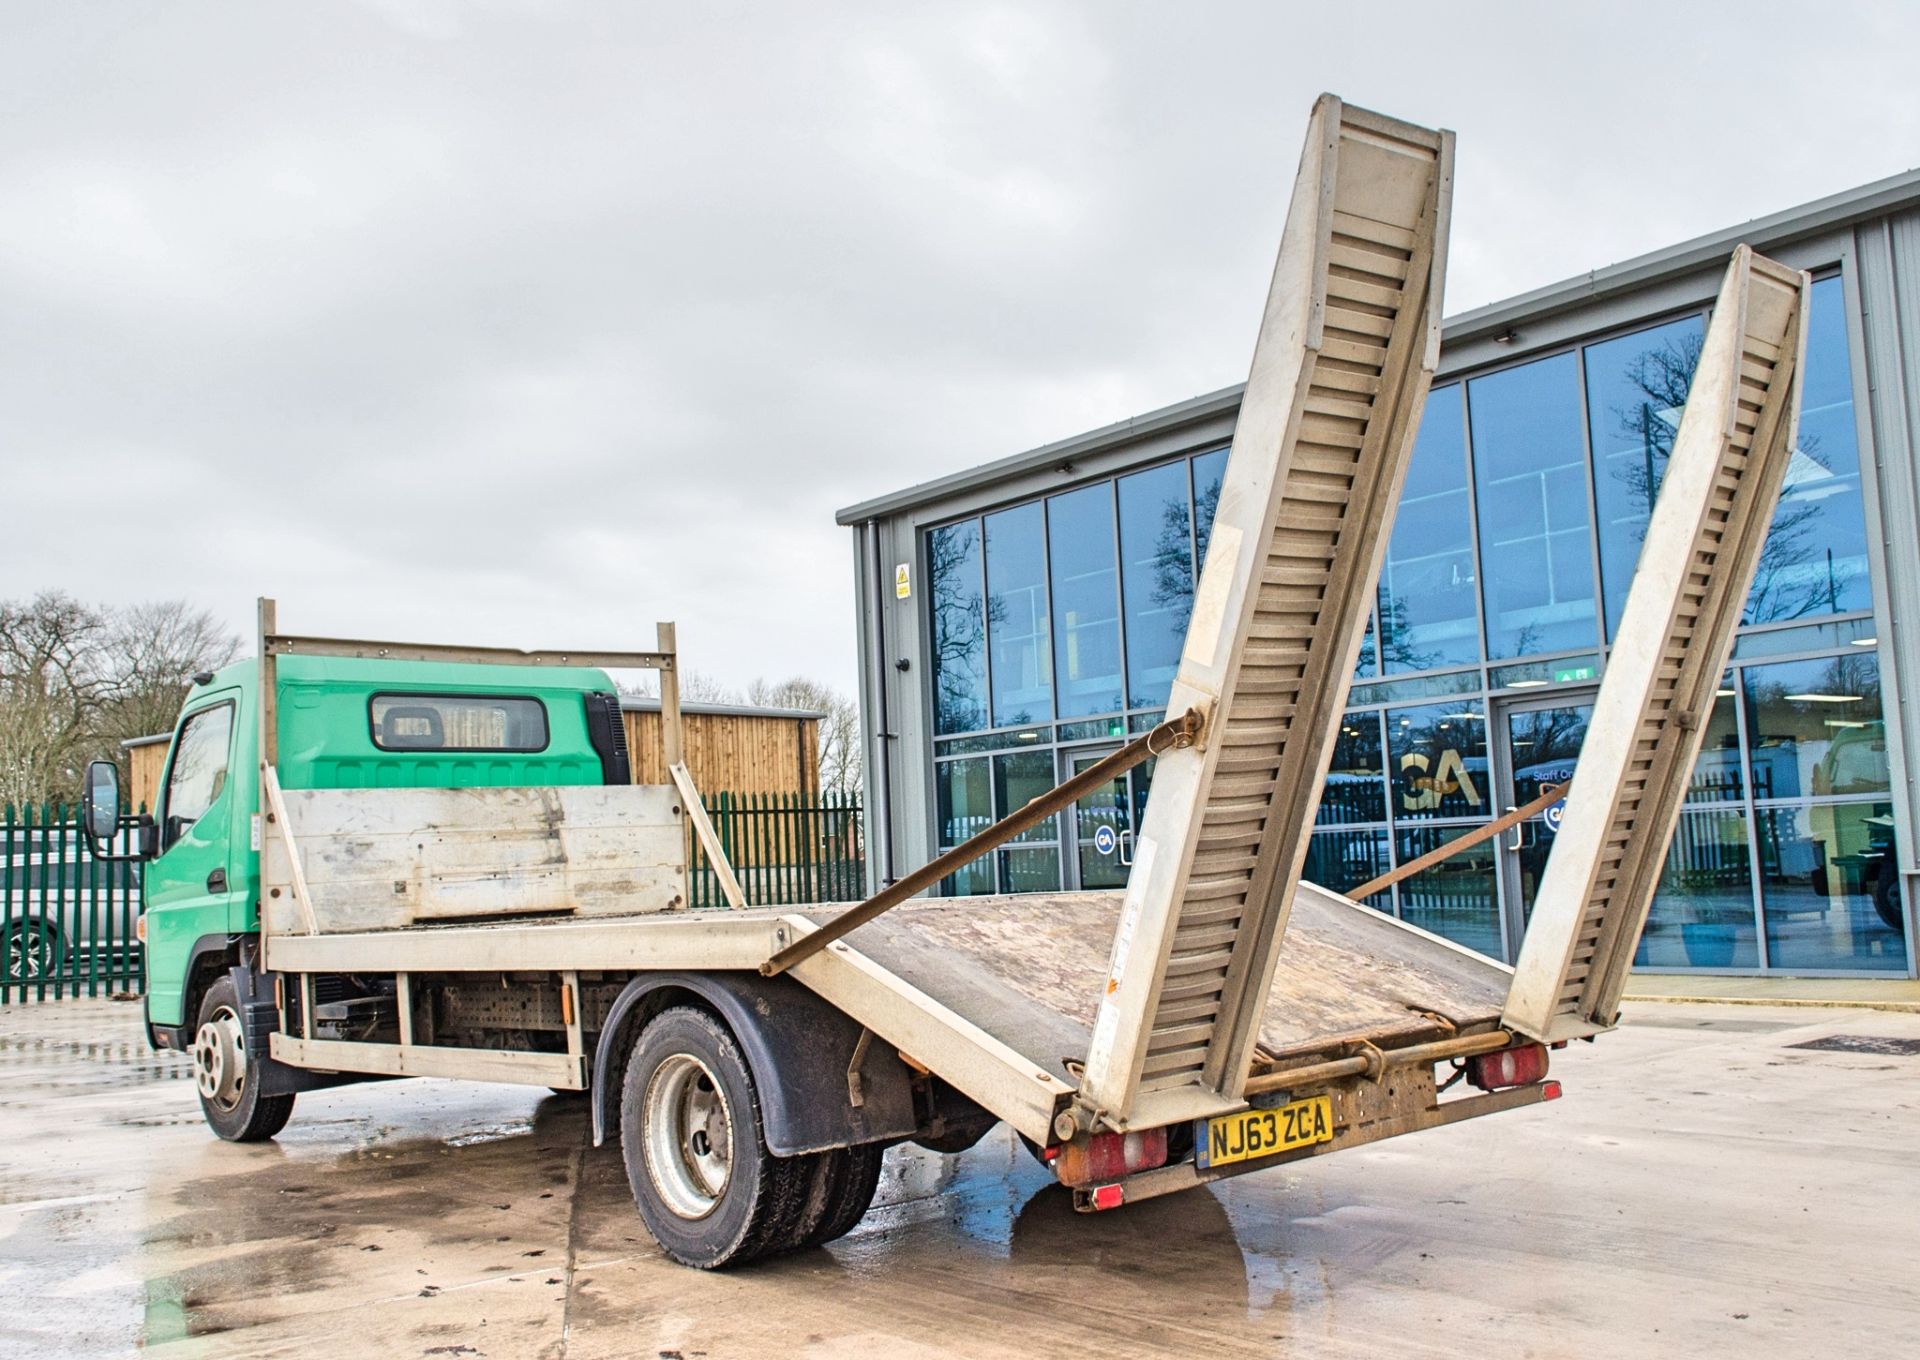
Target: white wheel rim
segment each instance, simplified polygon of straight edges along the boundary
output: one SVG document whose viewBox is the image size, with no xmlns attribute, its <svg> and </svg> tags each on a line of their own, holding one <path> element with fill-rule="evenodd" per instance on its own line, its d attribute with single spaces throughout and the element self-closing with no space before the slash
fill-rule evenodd
<svg viewBox="0 0 1920 1360">
<path fill-rule="evenodd" d="M 246 1062 L 243 1033 L 237 1016 L 230 1007 L 222 1006 L 198 1030 L 191 1051 L 196 1085 L 202 1098 L 223 1112 L 232 1112 L 239 1104 L 245 1088 Z"/>
<path fill-rule="evenodd" d="M 670 1210 L 683 1219 L 696 1220 L 711 1214 L 724 1194 L 731 1177 L 732 1121 L 725 1093 L 704 1063 L 689 1054 L 674 1054 L 658 1065 L 648 1082 L 645 1106 L 645 1161 L 651 1184 Z"/>
<path fill-rule="evenodd" d="M 29 928 L 17 928 L 7 937 L 7 969 L 11 979 L 28 981 L 39 980 L 49 969 L 51 949 L 50 942 L 42 931 Z"/>
</svg>

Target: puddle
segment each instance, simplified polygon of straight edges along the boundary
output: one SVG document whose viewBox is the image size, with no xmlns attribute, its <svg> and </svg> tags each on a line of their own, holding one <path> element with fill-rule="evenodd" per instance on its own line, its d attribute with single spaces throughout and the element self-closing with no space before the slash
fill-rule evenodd
<svg viewBox="0 0 1920 1360">
<path fill-rule="evenodd" d="M 1884 1056 L 1920 1056 L 1920 1038 L 1864 1035 L 1840 1034 L 1786 1046 L 1793 1049 Z"/>
</svg>

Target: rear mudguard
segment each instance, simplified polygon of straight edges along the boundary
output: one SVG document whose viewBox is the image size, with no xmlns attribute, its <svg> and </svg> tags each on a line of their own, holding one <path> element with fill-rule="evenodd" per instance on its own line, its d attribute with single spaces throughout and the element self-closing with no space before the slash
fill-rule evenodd
<svg viewBox="0 0 1920 1360">
<path fill-rule="evenodd" d="M 891 1045 L 873 1036 L 859 1062 L 858 1103 L 848 1073 L 864 1031 L 862 1026 L 798 983 L 784 977 L 764 978 L 749 973 L 659 973 L 636 975 L 617 998 L 600 1030 L 593 1067 L 591 1093 L 594 1145 L 601 1145 L 617 1126 L 626 1065 L 634 1041 L 651 1016 L 673 1005 L 699 1004 L 716 1013 L 730 1029 L 746 1057 L 758 1095 L 765 1139 L 771 1152 L 782 1157 L 911 1136 L 918 1130 L 912 1073 Z"/>
</svg>

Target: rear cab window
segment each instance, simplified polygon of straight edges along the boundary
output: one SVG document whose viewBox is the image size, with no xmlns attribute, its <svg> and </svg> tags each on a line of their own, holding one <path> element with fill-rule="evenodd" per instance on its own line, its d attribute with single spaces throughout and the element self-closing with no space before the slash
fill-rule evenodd
<svg viewBox="0 0 1920 1360">
<path fill-rule="evenodd" d="M 369 702 L 370 737 L 378 750 L 399 752 L 452 751 L 531 753 L 545 750 L 550 741 L 546 708 L 540 700 L 531 697 L 388 692 L 373 695 Z"/>
</svg>

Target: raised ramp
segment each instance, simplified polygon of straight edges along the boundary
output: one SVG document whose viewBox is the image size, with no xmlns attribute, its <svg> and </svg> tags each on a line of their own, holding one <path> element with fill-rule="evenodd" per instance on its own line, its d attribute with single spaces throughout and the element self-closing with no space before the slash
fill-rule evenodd
<svg viewBox="0 0 1920 1360">
<path fill-rule="evenodd" d="M 1515 1030 L 1549 1042 L 1589 1035 L 1613 1026 L 1628 971 L 1659 882 L 1717 688 L 1778 500 L 1796 431 L 1809 279 L 1742 247 L 1736 250 L 1719 295 L 1590 724 L 1518 962 L 1503 1021 Z"/>
<path fill-rule="evenodd" d="M 1451 191 L 1452 136 L 1353 108 L 1325 95 L 1315 105 L 1168 713 L 1199 707 L 1209 718 L 1201 746 L 1161 754 L 1087 1054 L 1082 1114 L 1116 1125 L 1166 1122 L 1235 1105 L 1245 1079 L 1319 799 L 1320 779 L 1337 731 L 1438 344 L 1438 322 Z"/>
</svg>

